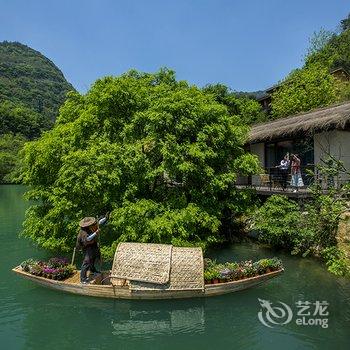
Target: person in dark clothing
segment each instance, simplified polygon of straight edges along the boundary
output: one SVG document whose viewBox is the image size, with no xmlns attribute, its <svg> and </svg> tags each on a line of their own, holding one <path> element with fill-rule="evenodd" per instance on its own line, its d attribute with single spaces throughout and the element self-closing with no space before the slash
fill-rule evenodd
<svg viewBox="0 0 350 350">
<path fill-rule="evenodd" d="M 81 269 L 80 277 L 81 283 L 88 283 L 87 271 L 94 273 L 100 273 L 95 267 L 95 262 L 101 258 L 100 250 L 98 244 L 98 236 L 100 232 L 99 226 L 107 222 L 107 217 L 104 217 L 98 221 L 93 217 L 86 217 L 79 222 L 80 229 L 79 233 L 77 237 L 77 248 L 82 250 L 84 257 L 82 264 Z"/>
</svg>

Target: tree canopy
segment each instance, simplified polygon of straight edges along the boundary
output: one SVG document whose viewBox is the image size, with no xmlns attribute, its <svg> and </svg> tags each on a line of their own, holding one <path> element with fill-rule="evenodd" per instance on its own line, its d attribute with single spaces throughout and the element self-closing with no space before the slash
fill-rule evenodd
<svg viewBox="0 0 350 350">
<path fill-rule="evenodd" d="M 245 211 L 249 202 L 249 193 L 236 190 L 233 183 L 238 174 L 249 174 L 258 171 L 258 163 L 256 157 L 247 153 L 243 148 L 249 127 L 243 125 L 237 116 L 230 115 L 226 106 L 216 102 L 212 95 L 205 93 L 196 87 L 175 79 L 174 72 L 164 69 L 154 75 L 132 71 L 119 77 L 107 77 L 96 81 L 85 96 L 72 92 L 61 110 L 55 126 L 38 140 L 26 144 L 23 155 L 26 168 L 23 179 L 31 188 L 26 197 L 39 201 L 27 211 L 24 227 L 24 234 L 43 247 L 70 250 L 74 244 L 78 221 L 84 216 L 97 215 L 111 210 L 110 228 L 101 236 L 102 250 L 105 256 L 111 256 L 116 245 L 120 241 L 163 242 L 177 245 L 192 244 L 204 246 L 223 240 L 222 225 L 233 221 L 235 217 Z"/>
</svg>

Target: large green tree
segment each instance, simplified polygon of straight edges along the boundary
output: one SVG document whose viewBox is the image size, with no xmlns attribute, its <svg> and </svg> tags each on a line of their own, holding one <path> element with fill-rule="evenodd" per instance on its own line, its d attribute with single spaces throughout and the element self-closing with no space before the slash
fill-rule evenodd
<svg viewBox="0 0 350 350">
<path fill-rule="evenodd" d="M 74 243 L 78 220 L 87 215 L 95 215 L 111 210 L 110 228 L 101 236 L 104 255 L 111 256 L 118 241 L 134 241 L 172 243 L 177 245 L 192 244 L 205 246 L 223 240 L 224 236 L 221 228 L 247 209 L 249 202 L 249 193 L 237 191 L 233 184 L 238 173 L 249 174 L 258 171 L 257 159 L 243 150 L 248 130 L 236 117 L 229 114 L 226 106 L 216 102 L 212 96 L 183 81 L 177 82 L 172 71 L 162 70 L 156 74 L 146 74 L 133 71 L 119 77 L 107 77 L 97 81 L 86 95 L 71 94 L 63 107 L 53 130 L 47 132 L 38 140 L 27 144 L 24 151 L 26 169 L 23 179 L 31 188 L 26 197 L 39 201 L 27 211 L 24 227 L 24 234 L 43 247 L 50 248 L 71 249 Z"/>
</svg>

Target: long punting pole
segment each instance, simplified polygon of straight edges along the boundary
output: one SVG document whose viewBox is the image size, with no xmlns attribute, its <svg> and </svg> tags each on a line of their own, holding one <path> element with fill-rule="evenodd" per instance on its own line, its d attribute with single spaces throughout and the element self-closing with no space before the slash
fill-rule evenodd
<svg viewBox="0 0 350 350">
<path fill-rule="evenodd" d="M 74 265 L 75 256 L 76 252 L 76 247 L 74 247 L 73 252 L 71 263 L 71 265 Z"/>
</svg>

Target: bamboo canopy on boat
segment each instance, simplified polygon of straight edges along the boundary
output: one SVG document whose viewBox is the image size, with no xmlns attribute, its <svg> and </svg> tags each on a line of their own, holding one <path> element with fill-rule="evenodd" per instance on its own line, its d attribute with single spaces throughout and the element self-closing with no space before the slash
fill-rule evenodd
<svg viewBox="0 0 350 350">
<path fill-rule="evenodd" d="M 158 244 L 134 243 L 120 243 L 116 250 L 111 275 L 112 277 L 111 282 L 123 279 L 129 280 L 130 288 L 135 291 L 140 290 L 204 290 L 204 269 L 202 248 L 174 247 L 172 245 Z"/>
<path fill-rule="evenodd" d="M 271 140 L 271 139 L 295 135 L 298 133 L 311 133 L 329 130 L 332 129 L 343 129 L 350 125 L 350 102 L 340 104 L 313 110 L 307 113 L 302 113 L 292 116 L 254 125 L 251 129 L 248 140 L 249 143 L 253 143 Z"/>
</svg>

